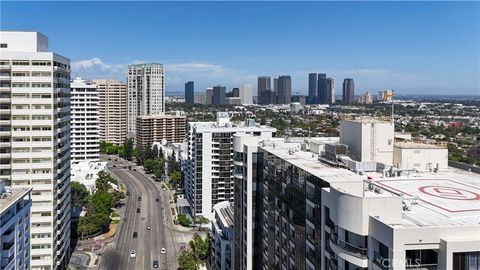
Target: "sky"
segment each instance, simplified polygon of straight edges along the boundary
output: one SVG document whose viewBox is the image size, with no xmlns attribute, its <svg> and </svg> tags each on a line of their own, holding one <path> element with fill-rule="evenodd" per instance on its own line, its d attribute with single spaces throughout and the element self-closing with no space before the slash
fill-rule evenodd
<svg viewBox="0 0 480 270">
<path fill-rule="evenodd" d="M 128 64 L 147 62 L 163 63 L 165 67 L 167 92 L 184 91 L 184 82 L 195 80 L 195 92 L 202 92 L 206 87 L 219 84 L 232 88 L 244 83 L 252 84 L 256 90 L 257 76 L 269 75 L 273 77 L 284 75 L 292 75 L 292 94 L 306 94 L 308 87 L 308 72 L 325 73 L 336 80 L 336 93 L 341 93 L 343 78 L 353 78 L 355 82 L 355 94 L 367 91 L 374 93 L 382 89 L 392 89 L 401 94 L 480 94 L 480 2 L 474 2 L 98 2 L 1 2 L 0 25 L 1 30 L 18 30 L 39 31 L 49 37 L 50 50 L 71 59 L 72 76 L 81 76 L 87 79 L 110 78 L 125 81 L 125 69 Z"/>
</svg>

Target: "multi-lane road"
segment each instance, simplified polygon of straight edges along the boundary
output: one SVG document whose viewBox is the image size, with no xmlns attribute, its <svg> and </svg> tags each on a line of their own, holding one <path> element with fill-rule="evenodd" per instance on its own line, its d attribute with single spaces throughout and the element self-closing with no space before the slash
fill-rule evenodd
<svg viewBox="0 0 480 270">
<path fill-rule="evenodd" d="M 170 212 L 169 201 L 168 195 L 164 193 L 159 183 L 155 182 L 138 169 L 132 163 L 120 159 L 116 160 L 109 161 L 108 172 L 120 182 L 124 184 L 129 194 L 126 198 L 121 222 L 116 236 L 113 245 L 107 246 L 101 257 L 100 265 L 100 269 L 153 269 L 153 261 L 158 261 L 159 269 L 177 269 L 177 264 L 176 259 L 179 252 L 177 240 L 178 234 L 173 228 L 173 224 Z M 136 258 L 130 258 L 131 250 L 135 250 Z M 134 238 L 133 233 L 136 232 L 138 236 Z M 165 247 L 166 253 L 160 251 Z M 148 231 L 147 226 L 151 227 Z"/>
</svg>

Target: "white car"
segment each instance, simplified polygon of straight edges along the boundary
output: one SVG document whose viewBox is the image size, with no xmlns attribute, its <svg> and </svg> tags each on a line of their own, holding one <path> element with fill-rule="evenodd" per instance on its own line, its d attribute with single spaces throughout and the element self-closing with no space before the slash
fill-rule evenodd
<svg viewBox="0 0 480 270">
<path fill-rule="evenodd" d="M 135 258 L 136 256 L 136 251 L 135 250 L 131 250 L 130 254 L 130 258 Z"/>
<path fill-rule="evenodd" d="M 166 253 L 166 249 L 164 248 L 162 248 L 161 251 L 162 254 L 165 254 Z"/>
</svg>

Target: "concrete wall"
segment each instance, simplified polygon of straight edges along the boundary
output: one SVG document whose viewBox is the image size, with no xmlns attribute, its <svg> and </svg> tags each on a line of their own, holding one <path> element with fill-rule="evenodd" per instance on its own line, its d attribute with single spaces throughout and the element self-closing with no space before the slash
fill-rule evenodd
<svg viewBox="0 0 480 270">
<path fill-rule="evenodd" d="M 420 171 L 429 171 L 433 170 L 438 167 L 438 169 L 443 170 L 448 169 L 448 149 L 444 148 L 417 148 L 419 149 L 408 148 L 394 147 L 394 165 L 401 169 L 416 169 Z"/>
</svg>

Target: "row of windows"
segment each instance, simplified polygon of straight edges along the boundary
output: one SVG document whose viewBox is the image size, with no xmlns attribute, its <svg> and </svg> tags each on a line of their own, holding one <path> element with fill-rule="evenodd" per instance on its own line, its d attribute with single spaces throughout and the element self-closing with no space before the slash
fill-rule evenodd
<svg viewBox="0 0 480 270">
<path fill-rule="evenodd" d="M 15 109 L 50 109 L 53 107 L 49 104 L 31 104 L 33 105 L 27 104 L 15 104 L 17 105 L 12 105 L 12 108 Z"/>
<path fill-rule="evenodd" d="M 33 120 L 51 120 L 52 118 L 52 116 L 50 115 L 30 115 L 32 116 L 28 115 L 12 115 L 12 120 L 30 120 L 30 117 L 32 121 Z"/>
</svg>

